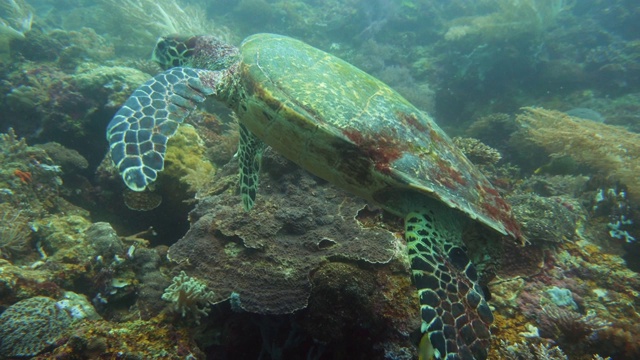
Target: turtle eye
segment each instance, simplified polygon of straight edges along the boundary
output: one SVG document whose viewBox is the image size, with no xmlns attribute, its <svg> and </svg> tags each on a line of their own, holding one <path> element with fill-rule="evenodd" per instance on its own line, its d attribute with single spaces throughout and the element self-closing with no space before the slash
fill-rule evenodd
<svg viewBox="0 0 640 360">
<path fill-rule="evenodd" d="M 157 42 L 156 47 L 156 51 L 164 51 L 166 49 L 167 45 L 166 40 L 162 39 L 161 39 Z"/>
<path fill-rule="evenodd" d="M 189 57 L 190 59 L 194 54 L 198 38 L 198 36 L 187 37 L 173 36 L 161 37 L 156 44 L 156 46 L 152 55 L 152 59 L 160 64 L 165 69 L 178 66 L 183 66 Z"/>
</svg>

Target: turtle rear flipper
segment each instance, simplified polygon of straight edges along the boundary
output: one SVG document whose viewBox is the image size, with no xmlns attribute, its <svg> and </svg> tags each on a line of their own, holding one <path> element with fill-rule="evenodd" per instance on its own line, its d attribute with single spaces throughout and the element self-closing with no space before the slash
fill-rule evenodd
<svg viewBox="0 0 640 360">
<path fill-rule="evenodd" d="M 159 171 L 163 170 L 167 139 L 174 135 L 178 127 L 199 102 L 203 102 L 207 96 L 214 93 L 214 89 L 203 84 L 201 79 L 209 75 L 211 71 L 187 68 L 173 68 L 154 77 L 135 90 L 131 96 L 116 114 L 108 126 L 107 131 L 111 158 L 129 188 L 135 191 L 142 191 L 155 180 Z"/>
<path fill-rule="evenodd" d="M 463 248 L 451 242 L 460 239 L 462 227 L 452 210 L 439 205 L 437 211 L 425 210 L 409 213 L 405 219 L 405 230 L 413 279 L 418 290 L 421 309 L 422 329 L 439 355 L 437 359 L 447 359 L 482 360 L 486 359 L 491 336 L 489 327 L 493 320 L 493 316 L 484 298 L 475 268 L 467 256 Z"/>
<path fill-rule="evenodd" d="M 248 212 L 254 206 L 259 182 L 259 175 L 262 156 L 265 144 L 248 130 L 244 125 L 240 124 L 240 138 L 238 150 L 240 181 L 240 192 L 244 209 Z"/>
</svg>

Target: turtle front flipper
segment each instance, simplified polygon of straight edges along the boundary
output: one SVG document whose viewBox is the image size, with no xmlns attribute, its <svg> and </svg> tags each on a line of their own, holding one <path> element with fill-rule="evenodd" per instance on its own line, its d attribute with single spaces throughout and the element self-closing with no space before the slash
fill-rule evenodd
<svg viewBox="0 0 640 360">
<path fill-rule="evenodd" d="M 109 142 L 111 158 L 128 187 L 135 191 L 142 191 L 155 180 L 159 171 L 163 170 L 167 139 L 174 135 L 178 127 L 193 109 L 209 95 L 214 94 L 214 88 L 204 85 L 202 79 L 206 82 L 210 81 L 210 71 L 180 67 L 168 70 L 152 78 L 137 89 L 116 114 L 107 127 L 107 138 Z"/>
<path fill-rule="evenodd" d="M 405 230 L 413 279 L 418 291 L 421 308 L 422 330 L 429 339 L 436 352 L 436 359 L 486 360 L 491 336 L 489 327 L 493 320 L 493 316 L 483 296 L 475 268 L 467 256 L 463 248 L 455 243 L 461 243 L 462 225 L 451 209 L 445 208 L 441 205 L 436 209 L 409 213 L 405 219 Z"/>
<path fill-rule="evenodd" d="M 255 202 L 257 190 L 259 182 L 259 175 L 262 156 L 265 144 L 248 130 L 244 125 L 240 124 L 240 137 L 238 150 L 238 154 L 240 166 L 240 191 L 244 209 L 248 211 L 252 208 Z"/>
</svg>

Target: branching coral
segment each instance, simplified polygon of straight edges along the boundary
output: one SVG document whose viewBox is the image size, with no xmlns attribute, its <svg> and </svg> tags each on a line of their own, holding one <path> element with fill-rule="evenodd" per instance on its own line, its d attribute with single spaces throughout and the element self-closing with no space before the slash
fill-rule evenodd
<svg viewBox="0 0 640 360">
<path fill-rule="evenodd" d="M 518 360 L 567 360 L 568 358 L 558 346 L 551 347 L 545 344 L 539 344 L 535 345 L 530 343 L 525 342 L 512 344 L 503 340 L 501 340 L 498 350 L 503 359 Z"/>
<path fill-rule="evenodd" d="M 183 270 L 179 275 L 173 278 L 173 283 L 165 289 L 162 299 L 171 302 L 171 309 L 175 312 L 180 313 L 182 317 L 191 316 L 195 318 L 196 323 L 199 323 L 200 317 L 208 315 L 209 305 L 214 301 L 214 293 L 211 291 L 207 291 L 207 287 L 205 283 L 187 275 Z"/>
<path fill-rule="evenodd" d="M 9 128 L 7 133 L 0 134 L 0 159 L 3 163 L 7 161 L 13 157 L 13 155 L 27 150 L 27 144 L 25 138 L 18 138 L 13 128 Z"/>
<path fill-rule="evenodd" d="M 640 199 L 640 179 L 638 175 L 640 171 L 640 134 L 629 132 L 624 128 L 571 117 L 561 112 L 536 108 L 528 107 L 523 109 L 523 113 L 518 115 L 516 120 L 522 125 L 527 139 L 542 147 L 554 156 L 569 156 L 579 163 L 592 167 L 615 181 L 619 181 L 626 185 L 632 198 Z"/>
<path fill-rule="evenodd" d="M 477 165 L 494 165 L 503 158 L 500 153 L 495 149 L 483 143 L 478 139 L 470 138 L 455 137 L 453 140 L 454 144 L 464 153 L 467 158 Z"/>
<path fill-rule="evenodd" d="M 539 321 L 539 329 L 541 336 L 554 339 L 559 343 L 569 345 L 578 343 L 587 339 L 598 331 L 603 329 L 611 324 L 598 318 L 595 313 L 591 313 L 584 315 L 568 309 L 554 306 L 549 306 L 544 308 Z"/>
</svg>

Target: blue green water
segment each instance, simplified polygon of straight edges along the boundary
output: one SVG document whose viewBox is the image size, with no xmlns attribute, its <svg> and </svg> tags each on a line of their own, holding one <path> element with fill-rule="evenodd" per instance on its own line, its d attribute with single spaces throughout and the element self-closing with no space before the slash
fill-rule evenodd
<svg viewBox="0 0 640 360">
<path fill-rule="evenodd" d="M 224 104 L 207 103 L 188 117 L 186 130 L 169 143 L 166 168 L 149 194 L 129 192 L 106 156 L 108 147 L 106 127 L 123 103 L 140 84 L 163 70 L 150 59 L 158 37 L 168 35 L 213 35 L 234 46 L 253 33 L 268 32 L 291 36 L 338 57 L 381 80 L 434 119 L 510 203 L 529 243 L 523 248 L 478 225 L 463 234 L 471 258 L 480 272 L 480 283 L 495 317 L 490 358 L 543 359 L 532 350 L 541 344 L 555 358 L 590 359 L 596 354 L 614 359 L 640 358 L 638 301 L 640 262 L 640 147 L 640 4 L 633 0 L 302 0 L 94 0 L 0 0 L 0 255 L 0 312 L 21 300 L 43 295 L 60 302 L 66 290 L 85 296 L 102 320 L 82 318 L 39 351 L 45 359 L 64 354 L 73 358 L 118 358 L 120 352 L 139 357 L 229 359 L 412 359 L 420 352 L 420 313 L 405 257 L 402 220 L 373 206 L 341 217 L 351 220 L 330 231 L 323 228 L 339 217 L 335 198 L 353 199 L 266 150 L 262 168 L 265 177 L 256 201 L 264 207 L 253 215 L 238 210 L 236 146 L 239 134 L 234 116 Z M 187 308 L 198 316 L 184 316 L 161 295 L 184 268 L 193 281 L 204 281 L 200 294 L 213 290 L 217 299 Z M 137 318 L 150 328 L 171 326 L 171 334 L 158 341 L 149 335 L 126 350 L 127 336 L 104 335 L 98 328 L 138 329 Z M 395 234 L 396 242 L 376 244 L 340 242 L 357 238 L 361 227 Z M 212 269 L 168 260 L 186 256 L 185 238 L 213 242 L 211 249 L 193 240 L 193 263 L 211 263 Z M 0 332 L 0 358 L 15 356 L 21 339 Z M 394 252 L 393 261 L 371 260 L 365 254 L 374 250 Z M 217 218 L 207 229 L 194 225 L 202 218 Z M 249 304 L 241 305 L 246 289 L 257 289 Z M 263 310 L 286 302 L 289 310 Z M 155 344 L 149 354 L 142 351 L 145 341 Z"/>
</svg>

